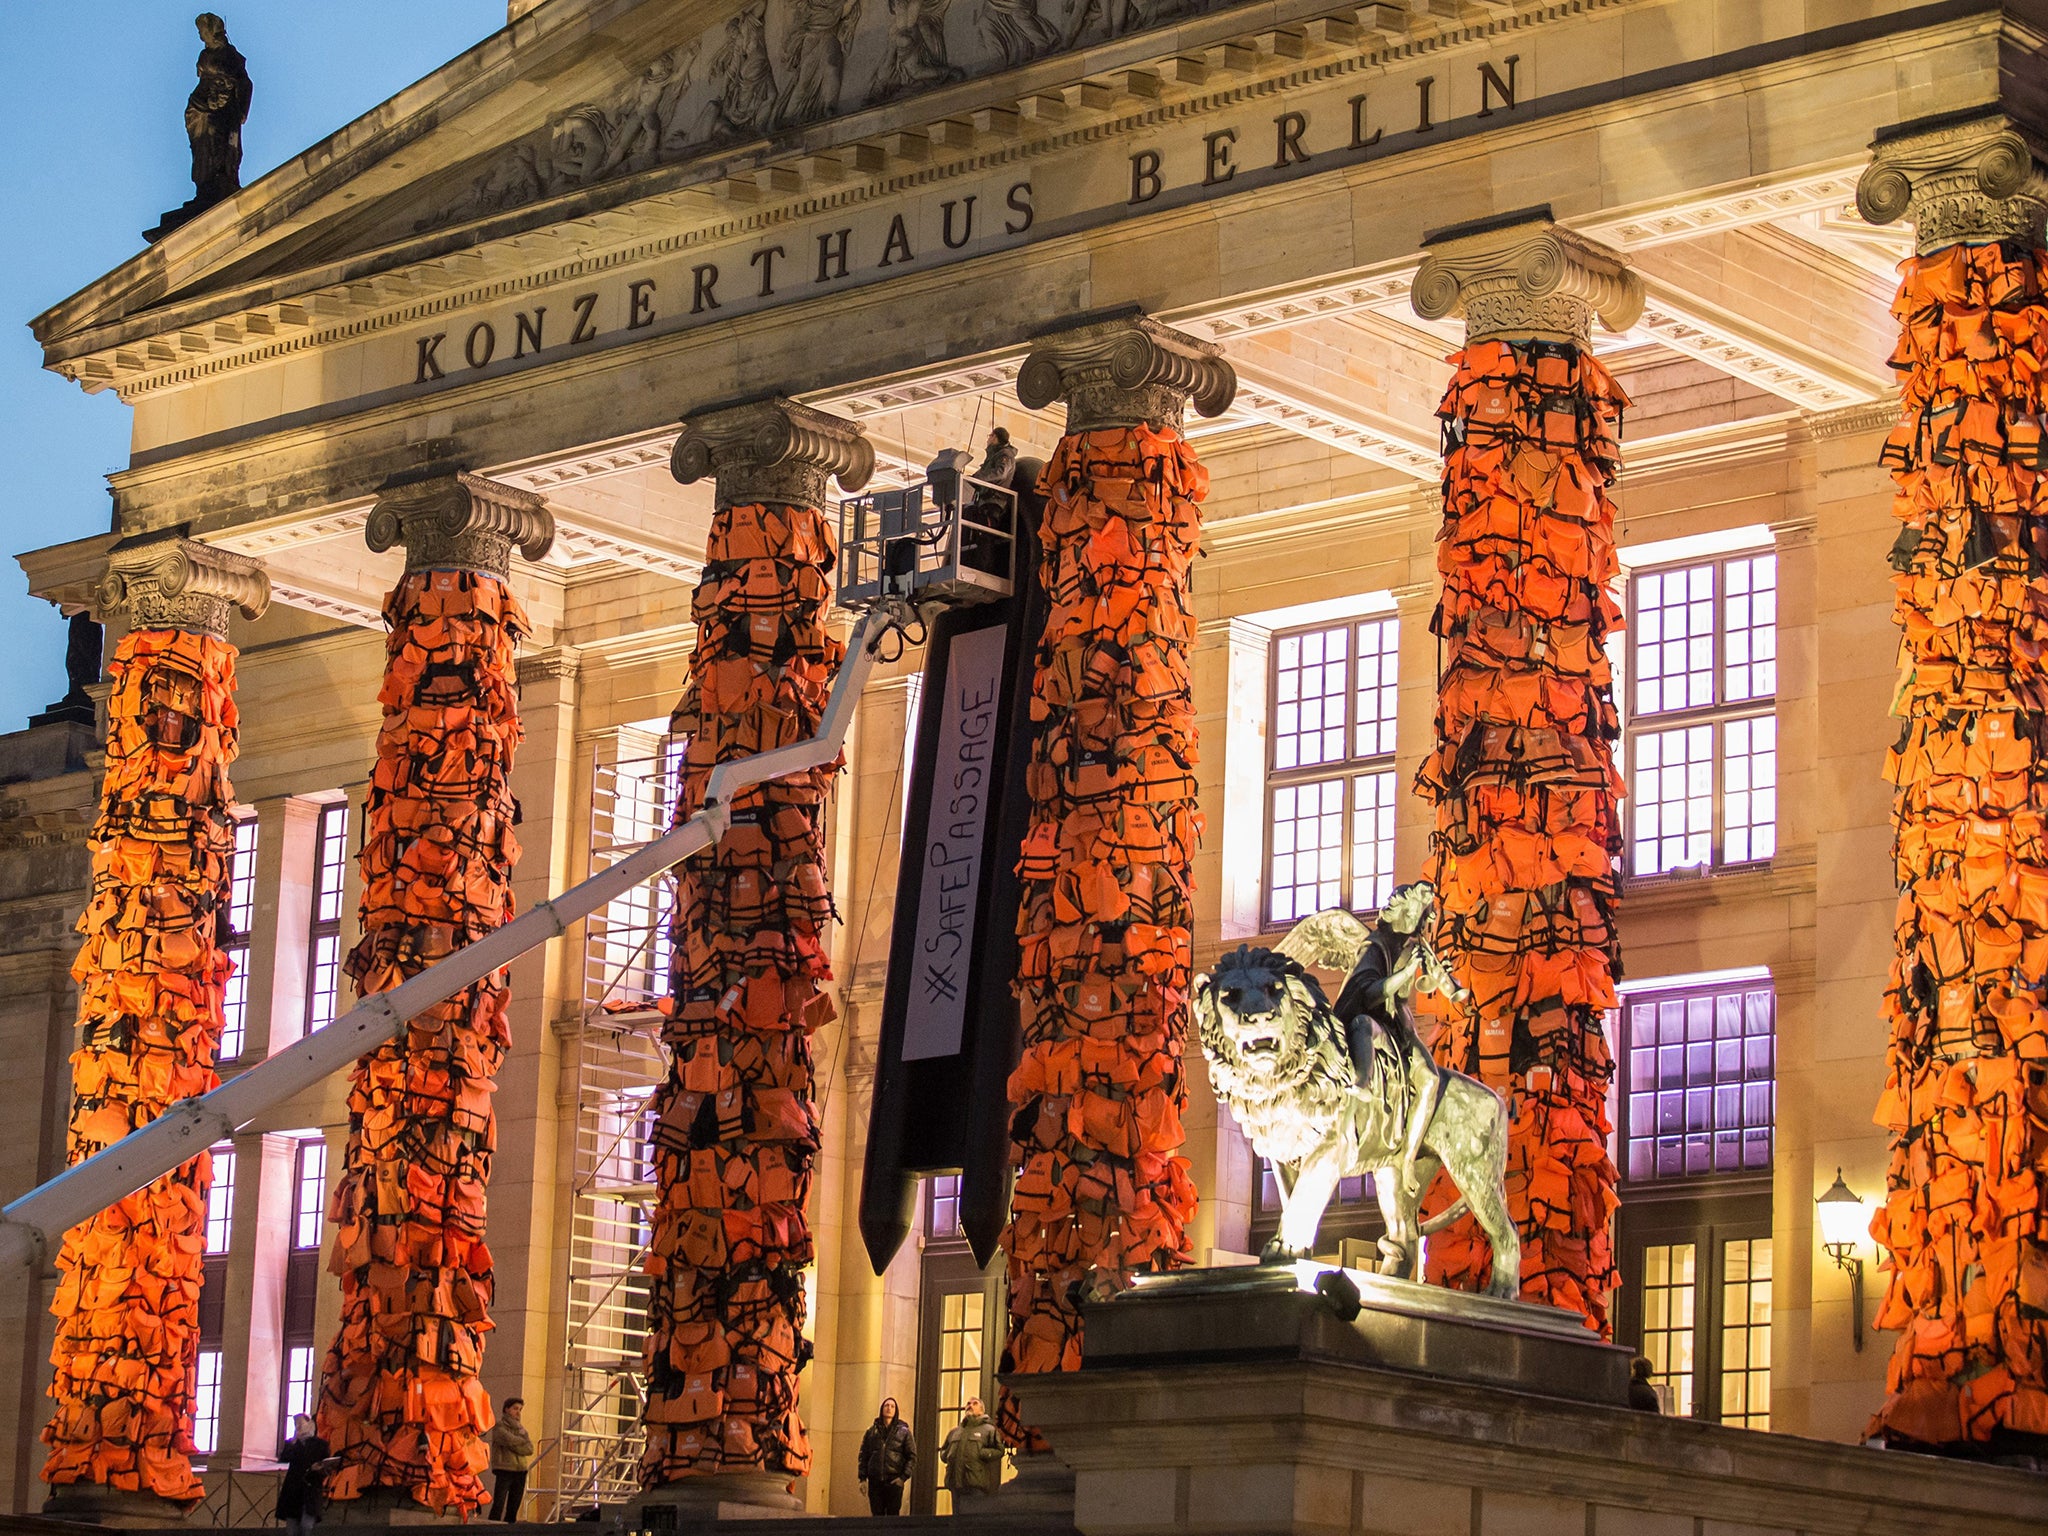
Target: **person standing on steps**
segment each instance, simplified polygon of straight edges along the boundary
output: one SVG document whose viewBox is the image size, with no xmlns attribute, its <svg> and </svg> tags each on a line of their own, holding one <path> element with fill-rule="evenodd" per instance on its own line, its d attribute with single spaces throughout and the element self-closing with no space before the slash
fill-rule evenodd
<svg viewBox="0 0 2048 1536">
<path fill-rule="evenodd" d="M 913 1471 L 915 1451 L 911 1428 L 901 1416 L 896 1398 L 883 1399 L 876 1418 L 863 1437 L 857 1461 L 857 1474 L 866 1495 L 872 1516 L 893 1516 L 901 1514 L 903 1490 Z"/>
<path fill-rule="evenodd" d="M 523 1399 L 512 1397 L 503 1401 L 499 1417 L 489 1436 L 490 1466 L 493 1476 L 493 1498 L 489 1519 L 512 1524 L 518 1520 L 529 1469 L 535 1457 L 535 1448 L 529 1433 L 522 1424 Z"/>
<path fill-rule="evenodd" d="M 311 1414 L 294 1415 L 294 1436 L 278 1452 L 284 1468 L 274 1514 L 293 1536 L 308 1536 L 321 1514 L 324 1501 L 324 1464 L 331 1455 L 328 1443 L 318 1435 Z"/>
<path fill-rule="evenodd" d="M 945 1486 L 952 1496 L 954 1511 L 958 1515 L 964 1506 L 994 1495 L 1001 1485 L 1005 1452 L 995 1425 L 986 1415 L 981 1399 L 973 1398 L 967 1401 L 960 1424 L 949 1432 L 940 1455 L 945 1469 Z"/>
<path fill-rule="evenodd" d="M 1652 1379 L 1654 1367 L 1647 1357 L 1638 1354 L 1632 1362 L 1629 1390 L 1629 1408 L 1654 1413 L 1662 1413 L 1662 1404 Z"/>
</svg>

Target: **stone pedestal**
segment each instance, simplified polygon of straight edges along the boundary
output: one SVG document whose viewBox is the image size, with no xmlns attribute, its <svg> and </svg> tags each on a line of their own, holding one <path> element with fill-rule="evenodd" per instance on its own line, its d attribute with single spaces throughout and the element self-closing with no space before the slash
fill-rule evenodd
<svg viewBox="0 0 2048 1536">
<path fill-rule="evenodd" d="M 790 1490 L 788 1478 L 754 1472 L 724 1472 L 690 1478 L 642 1493 L 627 1504 L 616 1521 L 618 1531 L 662 1533 L 692 1530 L 718 1522 L 809 1518 L 802 1500 Z"/>
<path fill-rule="evenodd" d="M 119 1490 L 96 1484 L 69 1484 L 51 1490 L 41 1512 L 49 1520 L 124 1529 L 159 1529 L 185 1526 L 191 1507 L 150 1494 Z"/>
<path fill-rule="evenodd" d="M 994 1497 L 963 1506 L 956 1500 L 954 1514 L 963 1518 L 1008 1520 L 1046 1518 L 1063 1527 L 1071 1520 L 1075 1505 L 1076 1478 L 1072 1468 L 1048 1452 L 1020 1454 L 1014 1458 L 1015 1475 L 1001 1486 Z"/>
<path fill-rule="evenodd" d="M 1166 1276 L 1087 1310 L 1088 1360 L 1081 1372 L 1008 1378 L 1026 1413 L 1077 1477 L 1073 1524 L 1083 1536 L 1423 1536 L 1696 1536 L 1700 1530 L 1755 1536 L 1924 1536 L 1934 1531 L 2011 1536 L 2048 1529 L 2048 1479 L 2000 1468 L 1812 1441 L 1649 1414 L 1612 1405 L 1625 1383 L 1628 1352 L 1601 1342 L 1566 1313 L 1570 1331 L 1529 1314 L 1548 1310 L 1354 1275 L 1364 1306 L 1347 1320 L 1349 1295 L 1319 1296 L 1285 1268 Z"/>
<path fill-rule="evenodd" d="M 403 1491 L 389 1488 L 371 1488 L 352 1500 L 330 1502 L 325 1508 L 323 1520 L 328 1523 L 356 1526 L 379 1526 L 452 1525 L 465 1523 L 459 1515 L 443 1515 L 420 1504 Z"/>
<path fill-rule="evenodd" d="M 1088 1358 L 1091 1366 L 1145 1365 L 1180 1355 L 1210 1361 L 1301 1354 L 1616 1407 L 1626 1406 L 1632 1351 L 1605 1343 L 1574 1313 L 1350 1270 L 1339 1271 L 1311 1263 L 1178 1272 L 1140 1279 L 1134 1291 L 1088 1312 Z M 1339 1315 L 1350 1309 L 1347 1283 L 1360 1303 L 1355 1319 Z M 1344 1298 L 1340 1305 L 1314 1289 L 1319 1282 Z"/>
</svg>

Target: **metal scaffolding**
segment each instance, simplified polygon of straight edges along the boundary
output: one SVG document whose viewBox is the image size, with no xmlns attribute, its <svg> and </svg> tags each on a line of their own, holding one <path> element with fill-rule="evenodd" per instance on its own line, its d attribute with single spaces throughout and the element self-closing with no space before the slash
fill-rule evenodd
<svg viewBox="0 0 2048 1536">
<path fill-rule="evenodd" d="M 676 882 L 669 873 L 618 897 L 586 920 L 581 1011 L 566 1044 L 575 1117 L 562 1410 L 549 1507 L 559 1521 L 629 1497 L 638 1490 L 637 1465 L 643 1448 L 641 1355 L 647 1324 L 648 1283 L 643 1270 L 654 1187 L 647 1128 L 648 1100 L 666 1070 L 658 1002 L 669 993 L 669 922 Z M 668 830 L 680 757 L 658 738 L 644 738 L 650 755 L 619 758 L 629 739 L 600 745 L 592 779 L 591 873 L 620 860 Z"/>
</svg>

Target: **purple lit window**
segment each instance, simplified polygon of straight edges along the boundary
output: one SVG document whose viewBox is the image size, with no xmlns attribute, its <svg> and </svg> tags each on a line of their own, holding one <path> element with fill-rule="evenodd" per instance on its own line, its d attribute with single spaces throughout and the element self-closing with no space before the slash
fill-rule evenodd
<svg viewBox="0 0 2048 1536">
<path fill-rule="evenodd" d="M 306 1021 L 308 1032 L 332 1022 L 337 1014 L 342 962 L 341 925 L 349 814 L 345 800 L 323 805 L 318 818 L 314 894 L 309 940 L 309 979 Z"/>
<path fill-rule="evenodd" d="M 223 993 L 223 1030 L 216 1059 L 224 1063 L 239 1059 L 246 1044 L 250 943 L 254 920 L 258 821 L 252 814 L 234 819 L 234 841 L 230 864 L 230 894 L 223 927 L 222 948 L 233 966 Z"/>
<path fill-rule="evenodd" d="M 1633 993 L 1623 1000 L 1617 1041 L 1624 1074 L 1619 1131 L 1625 1183 L 1641 1183 L 1715 1175 L 1768 1172 L 1772 1165 L 1775 1106 L 1775 1002 L 1770 980 L 1763 978 L 1666 991 Z"/>
</svg>

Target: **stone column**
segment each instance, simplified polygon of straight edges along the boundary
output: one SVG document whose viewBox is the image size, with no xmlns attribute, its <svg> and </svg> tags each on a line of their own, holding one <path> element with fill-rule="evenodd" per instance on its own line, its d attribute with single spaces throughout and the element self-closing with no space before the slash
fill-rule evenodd
<svg viewBox="0 0 2048 1536">
<path fill-rule="evenodd" d="M 561 1108 L 560 1097 L 578 1071 L 576 1048 L 554 1023 L 579 1018 L 584 1008 L 583 945 L 564 940 L 531 949 L 511 966 L 509 1022 L 515 1043 L 500 1075 L 495 1100 L 499 1149 L 492 1199 L 492 1231 L 495 1250 L 522 1256 L 520 1268 L 498 1267 L 493 1314 L 496 1325 L 485 1379 L 495 1398 L 516 1394 L 525 1398 L 524 1421 L 537 1444 L 560 1432 L 567 1270 L 563 1256 L 574 1218 L 574 1194 L 559 1174 L 562 1149 L 576 1139 L 576 1117 Z M 592 810 L 591 784 L 576 731 L 583 683 L 579 650 L 559 645 L 524 651 L 517 663 L 522 739 L 512 783 L 520 808 L 523 856 L 512 887 L 516 906 L 524 910 L 573 884 L 589 867 L 578 860 L 579 840 L 588 835 Z M 536 1480 L 549 1476 L 537 1463 Z"/>
<path fill-rule="evenodd" d="M 1180 433 L 1187 405 L 1210 417 L 1229 407 L 1237 381 L 1215 347 L 1139 316 L 1081 326 L 1039 340 L 1019 373 L 1018 395 L 1028 410 L 1065 401 L 1067 428 L 1040 482 L 1048 498 L 1041 529 L 1041 578 L 1051 605 L 1036 664 L 1030 824 L 1023 847 L 1018 992 L 1023 1005 L 1024 1058 L 1011 1080 L 1016 1186 L 1004 1245 L 1010 1285 L 1004 1374 L 1074 1370 L 1084 1346 L 1079 1301 L 1129 1287 L 1135 1275 L 1185 1264 L 1196 1195 L 1183 1147 L 1184 1065 L 1191 963 L 1191 866 L 1199 833 L 1190 657 L 1197 637 L 1189 584 L 1208 476 Z M 1006 1392 L 1000 1419 L 1007 1440 L 1032 1451 L 1046 1448 Z"/>
<path fill-rule="evenodd" d="M 738 798 L 726 836 L 681 867 L 675 933 L 675 1009 L 663 1035 L 673 1051 L 669 1076 L 654 1096 L 657 1202 L 651 1251 L 644 1499 L 696 1507 L 795 1506 L 787 1485 L 811 1467 L 810 1441 L 797 1411 L 798 1374 L 809 1357 L 802 1273 L 814 1260 L 807 1208 L 821 1136 L 813 1101 L 813 1032 L 832 1020 L 828 925 L 834 914 L 822 822 L 833 766 L 778 779 Z M 873 472 L 873 449 L 854 424 L 782 399 L 766 399 L 690 417 L 672 453 L 678 482 L 714 481 L 716 506 L 694 609 L 699 634 L 671 729 L 689 738 L 678 818 L 696 813 L 714 765 L 813 735 L 845 647 L 826 632 L 836 541 L 827 483 L 857 491 Z"/>
<path fill-rule="evenodd" d="M 1901 899 L 1883 1013 L 1889 1032 L 1889 1075 L 1876 1117 L 1893 1139 L 1886 1202 L 1870 1229 L 1892 1258 L 1877 1327 L 1902 1330 L 1889 1366 L 1889 1394 L 1869 1429 L 1893 1444 L 1985 1452 L 2035 1443 L 2048 1429 L 2048 1143 L 2042 1129 L 2040 1063 L 2048 1054 L 2048 723 L 2039 711 L 2048 681 L 2039 642 L 2047 606 L 2048 500 L 2039 475 L 2048 347 L 2048 256 L 2041 237 L 2048 192 L 2031 143 L 2000 114 L 1911 124 L 1881 136 L 1858 188 L 1858 210 L 1875 225 L 1909 219 L 1918 238 L 1893 309 L 1903 330 L 1890 364 L 1902 375 L 1901 415 L 1881 454 L 1896 481 L 1900 533 L 1890 552 L 1903 643 L 1894 708 L 1904 724 L 1884 768 L 1894 787 L 1894 849 Z"/>
<path fill-rule="evenodd" d="M 492 1093 L 510 1038 L 503 971 L 411 1020 L 404 1034 L 360 1058 L 351 1081 L 347 1148 L 331 1197 L 330 1269 L 341 1278 L 341 1320 L 324 1362 L 317 1423 L 341 1463 L 328 1488 L 355 1521 L 390 1518 L 416 1508 L 473 1516 L 486 1508 L 484 1436 L 495 1416 L 479 1377 L 493 1287 L 492 1259 L 485 1241 L 485 1195 L 496 1138 Z M 538 560 L 552 543 L 553 522 L 538 497 L 467 473 L 448 473 L 385 489 L 365 528 L 373 551 L 405 545 L 406 572 L 386 598 L 387 664 L 380 700 L 384 713 L 362 821 L 360 937 L 343 964 L 360 997 L 384 991 L 495 929 L 512 915 L 511 880 L 519 854 L 509 773 L 521 733 L 514 684 L 515 647 L 531 628 L 509 585 L 511 549 Z"/>
<path fill-rule="evenodd" d="M 171 535 L 116 545 L 98 599 L 103 613 L 126 612 L 135 625 L 117 645 L 109 670 L 107 760 L 93 845 L 92 898 L 78 925 L 85 938 L 72 971 L 81 989 L 67 1155 L 76 1164 L 162 1114 L 171 1103 L 216 1087 L 223 987 L 232 966 L 216 944 L 217 915 L 228 899 L 233 840 L 228 769 L 236 754 L 235 650 L 226 639 L 231 610 L 254 619 L 268 603 L 269 579 L 253 560 Z M 57 1265 L 54 1416 L 43 1434 L 52 1515 L 133 1523 L 173 1521 L 203 1495 L 190 1463 L 208 1156 L 203 1154 L 68 1232 Z"/>
<path fill-rule="evenodd" d="M 1616 1005 L 1614 918 L 1622 834 L 1614 744 L 1620 733 L 1603 641 L 1622 616 L 1608 588 L 1618 572 L 1610 485 L 1619 469 L 1617 435 L 1626 398 L 1589 350 L 1593 317 L 1621 331 L 1641 313 L 1642 287 L 1616 256 L 1550 223 L 1547 209 L 1435 235 L 1411 291 L 1416 312 L 1431 319 L 1462 315 L 1467 338 L 1438 414 L 1445 421 L 1444 528 L 1437 548 L 1441 590 L 1432 627 L 1445 648 L 1437 690 L 1435 749 L 1417 776 L 1417 793 L 1436 809 L 1426 871 L 1441 895 L 1436 944 L 1469 996 L 1434 1000 L 1445 1016 L 1435 1047 L 1445 1064 L 1477 1075 L 1507 1098 L 1512 1118 L 1506 1192 L 1521 1235 L 1521 1296 L 1584 1314 L 1590 1327 L 1607 1332 L 1606 1298 L 1618 1281 L 1610 1234 L 1617 1173 L 1608 1155 L 1605 1098 L 1613 1071 L 1602 1014 Z M 1490 1247 L 1467 1217 L 1429 1243 L 1431 1277 L 1468 1290 L 1484 1287 L 1495 1266 Z M 1441 1180 L 1427 1210 L 1450 1199 Z"/>
</svg>

